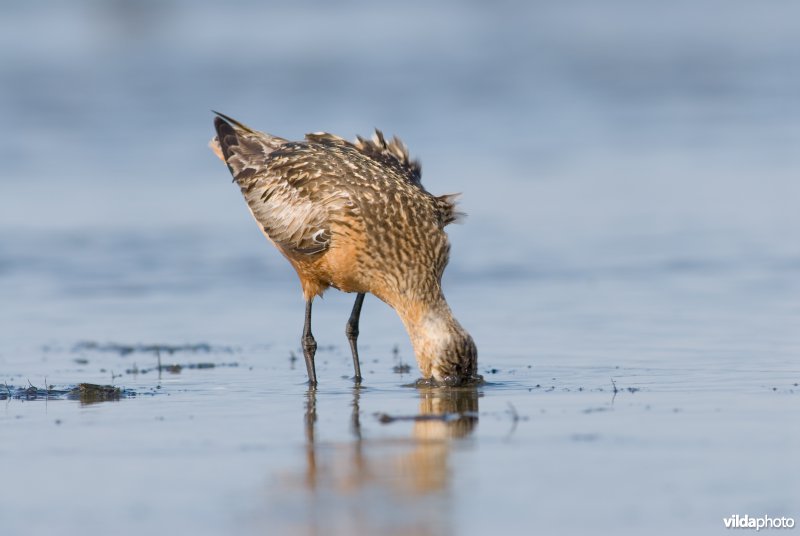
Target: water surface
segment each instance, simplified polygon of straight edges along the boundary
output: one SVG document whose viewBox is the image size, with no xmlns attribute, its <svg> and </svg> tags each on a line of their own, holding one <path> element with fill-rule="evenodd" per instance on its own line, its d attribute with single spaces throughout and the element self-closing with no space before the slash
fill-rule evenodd
<svg viewBox="0 0 800 536">
<path fill-rule="evenodd" d="M 39 386 L 45 397 L 2 397 L 0 526 L 9 533 L 45 531 L 328 534 L 457 534 L 718 533 L 730 514 L 800 517 L 798 403 L 800 319 L 799 107 L 797 8 L 781 3 L 713 2 L 701 11 L 693 2 L 647 7 L 637 2 L 479 5 L 408 3 L 398 6 L 179 2 L 47 3 L 4 8 L 0 38 L 0 109 L 5 120 L 0 153 L 0 378 L 13 390 Z M 208 150 L 212 107 L 285 138 L 325 129 L 349 137 L 378 127 L 401 136 L 423 163 L 423 181 L 434 194 L 462 191 L 466 224 L 449 228 L 454 252 L 443 283 L 453 310 L 478 343 L 484 386 L 461 390 L 416 389 L 413 355 L 401 322 L 385 305 L 368 296 L 360 330 L 365 384 L 355 389 L 344 328 L 354 296 L 331 292 L 314 305 L 320 388 L 308 391 L 299 346 L 303 307 L 295 274 L 259 234 L 227 172 Z M 90 405 L 55 394 L 85 382 L 122 387 L 136 395 Z"/>
</svg>

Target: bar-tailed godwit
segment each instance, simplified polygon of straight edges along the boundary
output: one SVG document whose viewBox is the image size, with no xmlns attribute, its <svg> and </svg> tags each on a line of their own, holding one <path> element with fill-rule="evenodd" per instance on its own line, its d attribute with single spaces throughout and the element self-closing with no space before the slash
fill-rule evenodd
<svg viewBox="0 0 800 536">
<path fill-rule="evenodd" d="M 450 385 L 476 380 L 477 350 L 472 338 L 454 318 L 442 292 L 441 279 L 449 257 L 450 246 L 444 227 L 458 218 L 453 195 L 433 196 L 422 187 L 420 163 L 409 158 L 405 145 L 396 137 L 387 142 L 379 130 L 370 141 L 359 137 L 352 143 L 329 133 L 307 134 L 304 141 L 291 141 L 254 130 L 220 113 L 214 122 L 217 134 L 209 146 L 227 165 L 252 214 L 266 236 L 291 263 L 300 279 L 306 303 L 304 331 L 301 339 L 310 385 L 317 385 L 314 358 L 317 345 L 311 331 L 312 301 L 329 287 L 358 294 L 345 330 L 352 352 L 356 383 L 361 380 L 357 343 L 360 314 L 365 293 L 371 293 L 395 309 L 409 334 L 423 378 Z"/>
</svg>

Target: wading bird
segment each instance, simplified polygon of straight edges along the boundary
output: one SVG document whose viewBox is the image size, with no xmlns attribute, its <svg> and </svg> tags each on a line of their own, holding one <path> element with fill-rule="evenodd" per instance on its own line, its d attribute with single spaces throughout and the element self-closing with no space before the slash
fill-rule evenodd
<svg viewBox="0 0 800 536">
<path fill-rule="evenodd" d="M 357 342 L 360 314 L 365 293 L 371 293 L 395 309 L 409 334 L 423 378 L 436 383 L 455 385 L 476 380 L 477 350 L 472 338 L 453 316 L 441 289 L 441 279 L 451 250 L 444 227 L 458 218 L 453 195 L 433 196 L 421 185 L 421 168 L 417 161 L 410 160 L 405 146 L 397 137 L 387 142 L 379 130 L 370 141 L 359 137 L 352 143 L 329 133 L 307 134 L 304 141 L 291 141 L 252 129 L 218 112 L 214 124 L 218 135 L 209 143 L 213 151 L 226 163 L 260 229 L 294 267 L 300 279 L 306 304 L 302 344 L 310 385 L 317 385 L 314 358 L 317 345 L 311 330 L 312 300 L 330 287 L 358 294 L 345 330 L 352 352 L 356 383 L 361 381 Z"/>
</svg>

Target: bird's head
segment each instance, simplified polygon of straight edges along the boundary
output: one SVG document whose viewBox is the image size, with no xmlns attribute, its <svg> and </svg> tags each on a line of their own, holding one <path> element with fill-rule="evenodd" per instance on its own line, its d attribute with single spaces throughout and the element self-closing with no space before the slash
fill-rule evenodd
<svg viewBox="0 0 800 536">
<path fill-rule="evenodd" d="M 477 374 L 477 348 L 472 337 L 458 322 L 447 308 L 442 310 L 433 310 L 426 313 L 416 325 L 410 330 L 417 360 L 425 381 L 436 384 L 453 386 L 479 382 L 483 379 Z"/>
</svg>

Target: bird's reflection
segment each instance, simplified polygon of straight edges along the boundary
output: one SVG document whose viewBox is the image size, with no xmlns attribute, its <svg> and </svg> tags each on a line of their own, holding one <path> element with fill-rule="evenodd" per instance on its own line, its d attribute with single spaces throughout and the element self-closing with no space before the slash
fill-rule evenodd
<svg viewBox="0 0 800 536">
<path fill-rule="evenodd" d="M 335 527 L 333 532 L 356 533 L 395 532 L 417 534 L 440 534 L 448 525 L 450 485 L 454 469 L 449 461 L 452 444 L 470 435 L 477 425 L 479 392 L 477 387 L 419 389 L 418 411 L 400 415 L 381 415 L 377 418 L 364 405 L 370 394 L 357 387 L 353 389 L 349 428 L 349 440 L 342 442 L 321 441 L 317 433 L 318 417 L 317 390 L 311 389 L 306 393 L 304 414 L 306 466 L 303 480 L 306 499 L 311 501 L 304 510 L 315 513 L 299 524 L 306 526 L 300 532 L 314 533 Z"/>
<path fill-rule="evenodd" d="M 316 412 L 316 388 L 310 388 L 306 394 L 305 425 L 306 442 L 307 478 L 307 484 L 310 489 L 316 487 L 317 481 L 317 473 L 315 445 L 315 436 L 317 415 Z"/>
<path fill-rule="evenodd" d="M 449 466 L 448 459 L 450 440 L 463 438 L 470 434 L 476 426 L 478 418 L 478 403 L 477 388 L 456 389 L 452 388 L 431 388 L 420 391 L 419 415 L 413 416 L 414 421 L 412 435 L 415 445 L 412 451 L 394 460 L 399 473 L 407 478 L 398 480 L 406 487 L 405 491 L 413 493 L 426 493 L 446 489 Z"/>
</svg>

